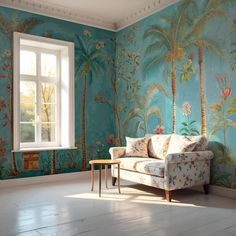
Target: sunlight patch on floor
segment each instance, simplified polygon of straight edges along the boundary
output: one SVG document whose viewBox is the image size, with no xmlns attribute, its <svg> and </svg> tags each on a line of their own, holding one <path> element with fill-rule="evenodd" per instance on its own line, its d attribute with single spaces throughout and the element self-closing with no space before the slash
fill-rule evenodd
<svg viewBox="0 0 236 236">
<path fill-rule="evenodd" d="M 101 196 L 102 197 L 99 197 L 98 192 L 94 191 L 94 192 L 81 193 L 70 195 L 65 196 L 63 197 L 70 198 L 74 198 L 87 200 L 116 201 L 128 201 L 133 203 L 154 204 L 159 205 L 159 204 L 163 205 L 167 205 L 176 204 L 179 206 L 181 206 L 200 207 L 193 204 L 187 203 L 182 203 L 179 201 L 173 199 L 171 203 L 167 202 L 163 196 L 158 195 L 151 193 L 132 188 L 122 188 L 121 194 L 117 193 L 117 189 L 113 189 L 103 190 Z"/>
</svg>

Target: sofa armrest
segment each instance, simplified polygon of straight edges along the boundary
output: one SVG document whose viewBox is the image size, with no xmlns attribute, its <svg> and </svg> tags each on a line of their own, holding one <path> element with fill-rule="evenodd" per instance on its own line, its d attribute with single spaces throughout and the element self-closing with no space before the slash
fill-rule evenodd
<svg viewBox="0 0 236 236">
<path fill-rule="evenodd" d="M 111 159 L 114 160 L 118 158 L 126 156 L 125 155 L 126 147 L 113 147 L 109 149 L 109 152 L 111 156 Z"/>
<path fill-rule="evenodd" d="M 209 184 L 210 176 L 210 161 L 213 157 L 213 153 L 210 151 L 198 151 L 196 152 L 188 152 L 171 154 L 167 155 L 165 162 L 164 182 L 164 186 L 166 190 L 172 190 L 186 188 L 191 187 L 196 185 L 200 185 Z"/>
<path fill-rule="evenodd" d="M 188 152 L 178 153 L 168 154 L 165 160 L 166 162 L 171 163 L 178 163 L 185 162 L 200 161 L 209 160 L 213 158 L 213 152 L 209 151 L 198 151 L 194 152 Z"/>
</svg>

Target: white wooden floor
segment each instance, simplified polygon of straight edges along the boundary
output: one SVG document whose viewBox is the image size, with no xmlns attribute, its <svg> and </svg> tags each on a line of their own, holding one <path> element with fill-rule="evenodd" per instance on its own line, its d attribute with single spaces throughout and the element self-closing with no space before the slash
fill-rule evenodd
<svg viewBox="0 0 236 236">
<path fill-rule="evenodd" d="M 236 201 L 212 195 L 207 195 L 191 190 L 184 190 L 176 191 L 173 195 L 173 203 L 168 203 L 163 199 L 164 195 L 163 191 L 122 181 L 121 195 L 118 194 L 116 188 L 112 188 L 108 190 L 104 190 L 101 198 L 98 197 L 96 188 L 94 193 L 90 193 L 90 180 L 81 182 L 75 180 L 65 182 L 33 185 L 24 187 L 19 187 L 12 189 L 0 189 L 0 236 L 18 235 L 23 236 L 53 235 L 60 236 L 78 235 L 87 236 L 112 236 L 125 235 L 132 236 L 136 235 L 151 236 L 236 236 Z"/>
</svg>

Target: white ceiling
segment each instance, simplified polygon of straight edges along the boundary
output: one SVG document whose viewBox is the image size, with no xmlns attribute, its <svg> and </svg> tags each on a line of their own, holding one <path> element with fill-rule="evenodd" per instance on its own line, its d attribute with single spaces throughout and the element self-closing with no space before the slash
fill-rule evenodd
<svg viewBox="0 0 236 236">
<path fill-rule="evenodd" d="M 0 5 L 6 6 L 42 14 L 84 24 L 116 31 L 129 25 L 179 0 L 43 0 L 39 1 L 35 0 L 0 0 Z"/>
</svg>

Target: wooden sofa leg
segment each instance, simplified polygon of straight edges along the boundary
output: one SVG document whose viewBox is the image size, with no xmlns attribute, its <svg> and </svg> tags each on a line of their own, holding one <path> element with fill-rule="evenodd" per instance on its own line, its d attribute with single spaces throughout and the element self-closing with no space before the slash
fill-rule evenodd
<svg viewBox="0 0 236 236">
<path fill-rule="evenodd" d="M 172 192 L 167 190 L 165 190 L 166 201 L 167 200 L 169 202 L 171 202 L 171 196 Z"/>
<path fill-rule="evenodd" d="M 203 186 L 204 192 L 205 194 L 209 194 L 209 184 L 204 184 Z"/>
<path fill-rule="evenodd" d="M 112 186 L 116 186 L 115 185 L 117 178 L 116 177 L 112 177 Z"/>
</svg>

